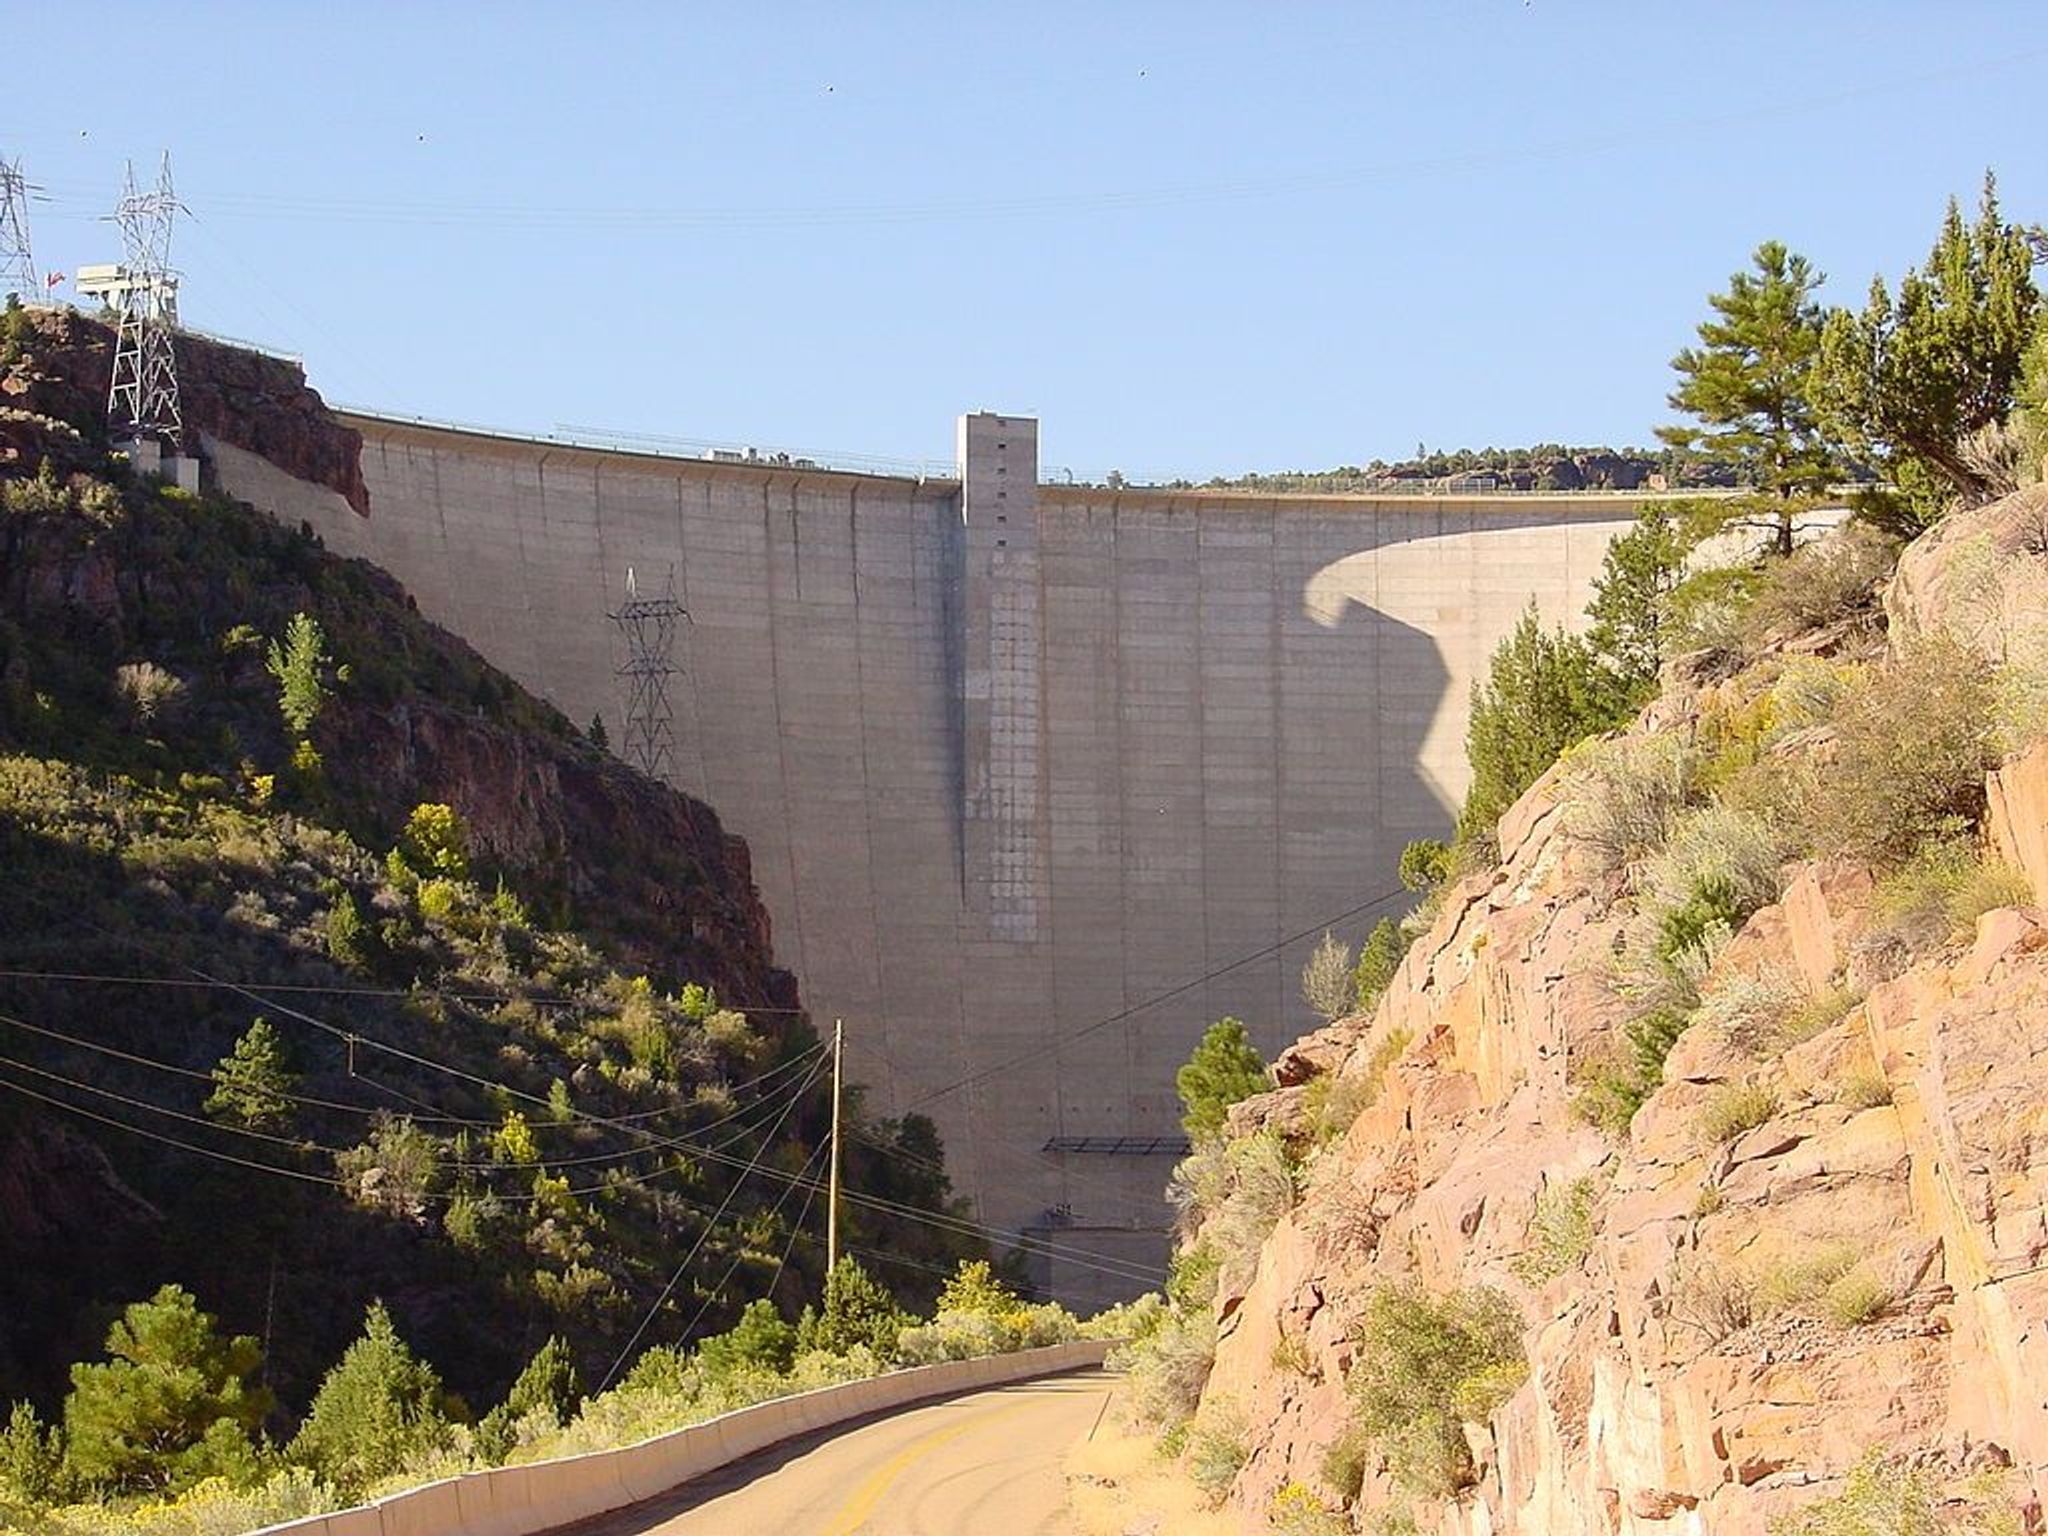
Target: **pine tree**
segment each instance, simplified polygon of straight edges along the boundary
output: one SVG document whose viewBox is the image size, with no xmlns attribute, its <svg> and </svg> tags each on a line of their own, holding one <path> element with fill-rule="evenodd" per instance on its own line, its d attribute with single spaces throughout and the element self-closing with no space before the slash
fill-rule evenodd
<svg viewBox="0 0 2048 1536">
<path fill-rule="evenodd" d="M 1182 1125 L 1191 1139 L 1200 1143 L 1221 1134 L 1228 1106 L 1271 1087 L 1263 1060 L 1252 1044 L 1243 1022 L 1228 1016 L 1209 1027 L 1187 1061 L 1176 1073 L 1176 1087 L 1183 1106 Z"/>
<path fill-rule="evenodd" d="M 1609 544 L 1587 613 L 1592 622 L 1586 640 L 1594 655 L 1613 675 L 1619 694 L 1630 705 L 1639 705 L 1655 692 L 1662 663 L 1662 624 L 1666 600 L 1682 577 L 1691 542 L 1667 509 L 1653 503 L 1644 508 L 1631 531 Z"/>
<path fill-rule="evenodd" d="M 1755 494 L 1724 505 L 1725 521 L 1759 523 L 1771 530 L 1779 554 L 1792 552 L 1796 515 L 1841 476 L 1840 456 L 1818 422 L 1809 396 L 1820 349 L 1824 317 L 1813 295 L 1824 277 L 1779 242 L 1766 240 L 1752 255 L 1754 271 L 1733 273 L 1728 290 L 1708 299 L 1717 316 L 1698 326 L 1699 346 L 1683 349 L 1672 362 L 1682 381 L 1669 397 L 1671 406 L 1695 418 L 1698 425 L 1661 428 L 1658 434 L 1666 443 L 1733 470 L 1739 482 L 1755 488 Z"/>
<path fill-rule="evenodd" d="M 4 1507 L 10 1497 L 34 1504 L 54 1503 L 63 1494 L 64 1458 L 61 1435 L 53 1428 L 45 1426 L 30 1403 L 16 1402 L 4 1429 L 0 1429 L 0 1509 Z"/>
<path fill-rule="evenodd" d="M 894 1358 L 897 1337 L 907 1318 L 887 1290 L 868 1274 L 854 1258 L 842 1257 L 826 1277 L 822 1306 L 815 1312 L 807 1306 L 798 1325 L 799 1349 L 843 1354 L 857 1346 L 866 1346 L 882 1361 Z"/>
<path fill-rule="evenodd" d="M 401 1468 L 411 1458 L 445 1448 L 452 1440 L 440 1379 L 431 1366 L 418 1359 L 399 1336 L 388 1312 L 380 1301 L 367 1308 L 364 1332 L 325 1376 L 303 1424 L 288 1449 L 288 1457 L 344 1491 L 353 1492 Z"/>
<path fill-rule="evenodd" d="M 601 713 L 593 715 L 587 734 L 588 739 L 595 747 L 608 750 L 609 744 L 608 736 Z"/>
<path fill-rule="evenodd" d="M 149 1301 L 130 1304 L 106 1336 L 107 1362 L 75 1364 L 71 1372 L 72 1389 L 64 1407 L 68 1466 L 84 1482 L 113 1491 L 178 1489 L 214 1475 L 245 1483 L 257 1476 L 258 1461 L 250 1438 L 272 1406 L 270 1394 L 250 1381 L 261 1364 L 261 1352 L 253 1337 L 222 1338 L 214 1322 L 181 1287 L 166 1284 Z"/>
<path fill-rule="evenodd" d="M 293 1113 L 289 1098 L 300 1080 L 291 1072 L 284 1044 L 266 1018 L 259 1016 L 210 1073 L 216 1088 L 204 1103 L 205 1112 L 217 1121 L 250 1129 L 268 1129 L 289 1125 Z"/>
<path fill-rule="evenodd" d="M 1493 653 L 1486 682 L 1474 686 L 1467 735 L 1467 754 L 1473 780 L 1457 826 L 1460 847 L 1491 850 L 1498 820 L 1570 745 L 1616 724 L 1628 714 L 1627 702 L 1576 637 L 1543 628 L 1532 603 L 1513 631 Z"/>
<path fill-rule="evenodd" d="M 481 1457 L 494 1464 L 501 1463 L 516 1445 L 519 1424 L 540 1415 L 557 1428 L 568 1421 L 583 1397 L 580 1376 L 566 1340 L 552 1335 L 517 1377 L 503 1402 L 486 1414 L 478 1424 L 473 1440 Z"/>
<path fill-rule="evenodd" d="M 1953 198 L 1925 267 L 1906 271 L 1895 298 L 1877 276 L 1860 314 L 1838 308 L 1827 317 L 1815 395 L 1827 419 L 1856 444 L 1879 455 L 1895 488 L 1886 517 L 1897 532 L 1912 533 L 1932 523 L 1953 495 L 1976 503 L 1997 490 L 1959 449 L 1963 439 L 2011 411 L 2038 305 L 2026 232 L 2001 218 L 1993 177 L 1986 175 L 1977 221 L 1968 225 Z"/>
<path fill-rule="evenodd" d="M 797 1347 L 798 1329 L 783 1318 L 772 1301 L 764 1297 L 748 1302 L 735 1326 L 725 1333 L 704 1339 L 697 1349 L 697 1360 L 708 1377 L 718 1378 L 749 1370 L 781 1373 L 790 1367 Z"/>
</svg>

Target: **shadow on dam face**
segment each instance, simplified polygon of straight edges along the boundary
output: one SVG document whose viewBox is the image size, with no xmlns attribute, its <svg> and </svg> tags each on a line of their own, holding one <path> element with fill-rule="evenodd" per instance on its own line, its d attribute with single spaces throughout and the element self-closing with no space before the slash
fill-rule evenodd
<svg viewBox="0 0 2048 1536">
<path fill-rule="evenodd" d="M 958 483 L 719 464 L 522 441 L 355 414 L 372 515 L 251 455 L 209 443 L 224 488 L 391 570 L 426 612 L 576 720 L 621 718 L 620 644 L 608 620 L 626 567 L 674 573 L 692 622 L 677 650 L 675 780 L 748 841 L 781 961 L 797 972 L 814 1018 L 846 1018 L 850 1069 L 887 1116 L 920 1106 L 938 1121 L 957 1187 L 992 1226 L 1048 1233 L 1062 1248 L 1046 1277 L 1073 1302 L 1130 1292 L 1163 1258 L 1170 1140 L 1181 1135 L 1173 1075 L 1206 1025 L 1227 1013 L 1243 1018 L 1268 1053 L 1314 1024 L 1299 996 L 1299 966 L 1326 922 L 1383 894 L 1389 899 L 1333 927 L 1354 944 L 1380 915 L 1403 909 L 1394 869 L 1406 841 L 1445 832 L 1462 787 L 1465 704 L 1491 650 L 1533 600 L 1547 622 L 1578 614 L 1608 541 L 1637 511 L 1628 497 L 1278 498 L 1037 486 L 1034 422 L 987 416 Z"/>
</svg>

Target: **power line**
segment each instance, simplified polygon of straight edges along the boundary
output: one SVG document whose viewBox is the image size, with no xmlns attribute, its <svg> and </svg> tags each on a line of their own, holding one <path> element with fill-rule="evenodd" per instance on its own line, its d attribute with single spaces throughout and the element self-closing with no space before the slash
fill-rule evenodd
<svg viewBox="0 0 2048 1536">
<path fill-rule="evenodd" d="M 625 1360 L 674 1290 L 684 1271 L 695 1258 L 751 1173 L 767 1153 L 768 1144 L 794 1107 L 794 1101 L 783 1112 L 769 1132 L 764 1144 L 730 1186 L 716 1213 L 674 1271 L 607 1371 L 599 1386 L 600 1393 L 607 1388 Z"/>
<path fill-rule="evenodd" d="M 462 1003 L 503 1005 L 515 1002 L 541 1009 L 602 1011 L 604 1004 L 597 1000 L 573 998 L 544 998 L 505 992 L 469 992 L 437 987 L 375 987 L 355 985 L 262 981 L 265 990 L 301 995 L 414 999 L 423 997 Z M 189 990 L 224 990 L 233 988 L 233 983 L 201 977 L 138 976 L 129 974 L 10 968 L 0 968 L 0 978 L 57 982 L 85 982 Z M 808 1008 L 733 1004 L 733 1010 L 751 1017 L 758 1015 L 808 1016 Z"/>
<path fill-rule="evenodd" d="M 1412 894 L 1404 887 L 1397 887 L 1192 979 L 1039 1046 L 1033 1047 L 1007 1060 L 969 1074 L 912 1101 L 911 1108 L 917 1108 L 993 1076 L 999 1075 L 1203 986 L 1216 979 L 1301 942 L 1386 903 Z"/>
<path fill-rule="evenodd" d="M 208 1082 L 215 1082 L 214 1073 L 159 1060 L 35 1024 L 0 1011 L 0 1023 L 152 1070 Z M 440 1114 L 439 1107 L 357 1073 L 354 1080 L 390 1093 L 427 1112 L 410 1117 L 420 1122 L 479 1129 L 500 1129 L 502 1120 Z M 689 1147 L 691 1138 L 745 1116 L 788 1089 L 787 1084 L 686 1133 L 660 1140 L 657 1147 Z M 319 1109 L 372 1117 L 388 1113 L 383 1108 L 351 1104 L 274 1088 L 267 1096 Z M 764 1083 L 823 1053 L 822 1041 L 758 1077 L 728 1088 L 733 1092 Z M 632 1155 L 654 1148 L 641 1148 L 631 1152 L 546 1160 L 541 1164 L 497 1166 L 564 1166 Z M 617 1118 L 621 1121 L 683 1113 L 688 1106 L 679 1106 Z M 575 1129 L 573 1124 L 541 1122 L 528 1127 L 535 1130 Z M 817 1075 L 814 1071 L 799 1088 L 808 1088 Z"/>
</svg>

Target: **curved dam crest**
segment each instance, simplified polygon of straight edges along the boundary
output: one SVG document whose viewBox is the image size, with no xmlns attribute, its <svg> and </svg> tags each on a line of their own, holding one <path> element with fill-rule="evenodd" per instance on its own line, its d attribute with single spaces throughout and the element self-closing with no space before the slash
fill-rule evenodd
<svg viewBox="0 0 2048 1536">
<path fill-rule="evenodd" d="M 623 645 L 610 621 L 629 566 L 656 583 L 671 569 L 690 619 L 675 641 L 673 779 L 748 840 L 777 943 L 816 1018 L 846 1018 L 850 1073 L 884 1115 L 922 1108 L 939 1122 L 956 1186 L 991 1226 L 1040 1234 L 1126 1267 L 1164 1265 L 1167 1179 L 1179 1130 L 1173 1073 L 1210 1021 L 1238 1014 L 1269 1054 L 1315 1023 L 1299 997 L 1299 969 L 1323 923 L 1378 896 L 1386 901 L 1336 928 L 1348 941 L 1403 905 L 1393 871 L 1406 841 L 1445 833 L 1466 780 L 1462 740 L 1470 688 L 1529 602 L 1549 621 L 1577 621 L 1610 540 L 1634 518 L 1642 498 L 1620 495 L 1288 497 L 1039 486 L 1035 420 L 985 413 L 961 418 L 957 480 L 924 480 L 661 457 L 339 413 L 360 434 L 370 514 L 227 443 L 207 443 L 223 489 L 392 572 L 422 609 L 579 723 L 598 715 L 620 737 Z M 1142 1288 L 1083 1264 L 1039 1260 L 1039 1277 L 1060 1298 L 1085 1306 Z"/>
</svg>

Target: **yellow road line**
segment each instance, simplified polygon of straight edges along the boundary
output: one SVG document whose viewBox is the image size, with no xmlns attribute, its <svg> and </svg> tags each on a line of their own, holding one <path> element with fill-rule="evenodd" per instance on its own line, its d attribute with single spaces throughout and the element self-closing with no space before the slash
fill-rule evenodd
<svg viewBox="0 0 2048 1536">
<path fill-rule="evenodd" d="M 929 1433 L 910 1443 L 871 1474 L 837 1511 L 824 1536 L 853 1536 L 872 1514 L 895 1480 L 915 1461 L 966 1433 L 1031 1405 L 1031 1398 L 1009 1405 L 979 1412 L 960 1422 Z"/>
</svg>

